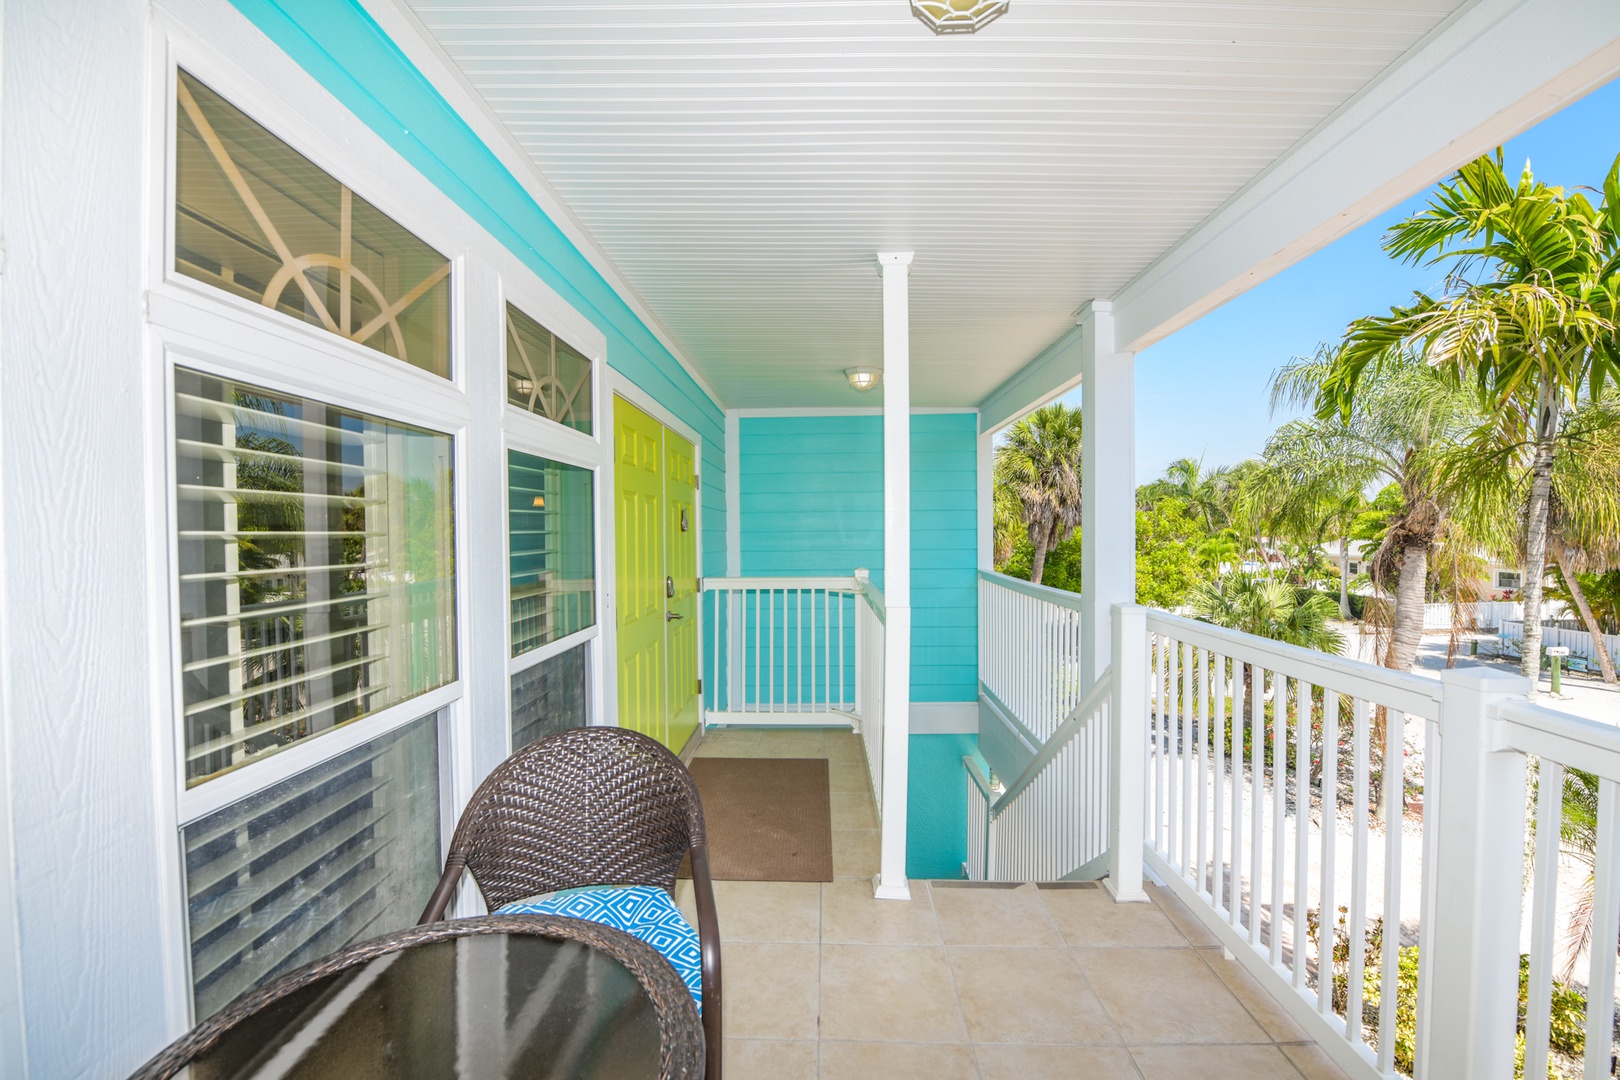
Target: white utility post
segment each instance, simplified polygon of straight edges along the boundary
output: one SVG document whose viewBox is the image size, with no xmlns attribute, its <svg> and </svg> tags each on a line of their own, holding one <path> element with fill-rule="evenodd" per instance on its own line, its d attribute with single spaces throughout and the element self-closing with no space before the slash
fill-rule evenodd
<svg viewBox="0 0 1620 1080">
<path fill-rule="evenodd" d="M 1082 501 L 1082 687 L 1089 688 L 1110 663 L 1110 613 L 1114 604 L 1135 604 L 1134 354 L 1116 352 L 1112 303 L 1106 300 L 1092 300 L 1079 312 L 1083 430 Z"/>
<path fill-rule="evenodd" d="M 884 588 L 885 607 L 884 710 L 880 872 L 873 886 L 877 899 L 910 899 L 906 865 L 909 738 L 911 605 L 910 600 L 910 412 L 908 275 L 913 253 L 879 253 L 883 287 Z"/>
</svg>

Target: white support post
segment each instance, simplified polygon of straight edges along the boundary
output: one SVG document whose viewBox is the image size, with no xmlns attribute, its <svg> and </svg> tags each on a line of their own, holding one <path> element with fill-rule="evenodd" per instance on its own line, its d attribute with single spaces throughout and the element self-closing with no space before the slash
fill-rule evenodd
<svg viewBox="0 0 1620 1080">
<path fill-rule="evenodd" d="M 1115 603 L 1135 603 L 1134 354 L 1116 352 L 1112 306 L 1108 300 L 1092 300 L 1080 311 L 1083 436 L 1082 583 L 1081 685 L 1088 689 L 1110 662 L 1110 610 Z"/>
<path fill-rule="evenodd" d="M 883 677 L 884 718 L 880 872 L 873 886 L 876 898 L 908 900 L 910 896 L 906 868 L 909 738 L 911 605 L 910 600 L 910 413 L 908 273 L 913 253 L 879 253 L 883 284 L 883 367 L 885 659 Z"/>
<path fill-rule="evenodd" d="M 1509 1080 L 1514 1070 L 1526 782 L 1525 756 L 1496 746 L 1492 710 L 1499 702 L 1526 696 L 1530 683 L 1519 675 L 1476 667 L 1444 671 L 1438 762 L 1429 762 L 1431 789 L 1436 791 L 1434 865 L 1434 911 L 1444 915 L 1432 921 L 1424 948 L 1431 951 L 1426 968 L 1430 978 L 1419 1013 L 1419 1076 Z"/>
<path fill-rule="evenodd" d="M 977 565 L 980 570 L 993 571 L 995 567 L 994 562 L 994 486 L 993 477 L 995 432 L 979 432 L 976 442 L 976 481 Z"/>
<path fill-rule="evenodd" d="M 1133 604 L 1116 604 L 1112 609 L 1111 644 L 1113 682 L 1110 704 L 1109 847 L 1104 885 L 1117 902 L 1141 902 L 1149 900 L 1143 888 L 1143 869 L 1148 691 L 1146 608 Z"/>
</svg>

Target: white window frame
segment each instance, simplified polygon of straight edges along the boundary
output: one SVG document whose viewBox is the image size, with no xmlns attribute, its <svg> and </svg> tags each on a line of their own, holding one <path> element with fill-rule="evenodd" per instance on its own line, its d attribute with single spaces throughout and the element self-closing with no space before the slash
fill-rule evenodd
<svg viewBox="0 0 1620 1080">
<path fill-rule="evenodd" d="M 156 790 L 166 987 L 166 1008 L 176 1035 L 194 1022 L 181 827 L 426 715 L 438 712 L 443 844 L 476 783 L 471 690 L 498 679 L 509 696 L 510 671 L 472 649 L 476 609 L 487 620 L 494 597 L 473 597 L 470 582 L 472 468 L 491 469 L 491 436 L 473 427 L 496 406 L 502 417 L 499 487 L 505 503 L 506 446 L 597 469 L 597 622 L 586 634 L 603 637 L 610 616 L 604 597 L 613 572 L 602 468 L 612 439 L 602 434 L 606 340 L 600 331 L 231 6 L 200 0 L 157 0 L 149 42 L 144 311 L 147 319 L 147 421 L 148 531 L 157 601 L 152 607 L 154 690 L 150 707 Z M 173 373 L 176 364 L 439 432 L 453 439 L 456 579 L 457 677 L 448 684 L 299 743 L 186 790 L 180 703 Z M 175 92 L 176 68 L 185 69 L 451 261 L 449 380 L 173 270 Z M 491 333 L 503 340 L 506 295 L 593 361 L 593 433 L 587 436 L 506 405 L 504 356 L 487 356 Z M 593 713 L 604 716 L 600 683 L 606 662 L 598 645 L 591 659 Z M 470 301 L 467 288 L 497 283 L 501 296 Z M 499 312 L 499 326 L 468 326 L 471 310 L 481 321 Z M 497 599 L 509 634 L 509 604 L 504 594 Z M 488 363 L 500 364 L 499 378 L 489 378 Z M 509 747 L 510 715 L 501 719 Z M 458 910 L 477 906 L 464 895 Z M 498 390 L 500 405 L 482 399 Z"/>
<path fill-rule="evenodd" d="M 500 359 L 502 398 L 502 537 L 504 594 L 505 724 L 508 753 L 512 752 L 512 680 L 515 675 L 583 643 L 586 647 L 586 714 L 589 725 L 607 724 L 614 714 L 604 710 L 604 629 L 608 611 L 605 602 L 606 584 L 613 570 L 611 546 L 604 545 L 605 507 L 611 507 L 611 492 L 604 492 L 605 463 L 611 456 L 611 419 L 604 423 L 603 411 L 606 362 L 606 337 L 557 295 L 530 277 L 502 276 L 499 310 L 501 314 Z M 511 529 L 508 460 L 512 450 L 591 470 L 593 480 L 593 554 L 596 583 L 592 626 L 513 657 L 510 606 Z M 505 393 L 507 368 L 505 314 L 509 303 L 591 361 L 590 397 L 593 426 L 588 435 L 509 403 Z"/>
</svg>

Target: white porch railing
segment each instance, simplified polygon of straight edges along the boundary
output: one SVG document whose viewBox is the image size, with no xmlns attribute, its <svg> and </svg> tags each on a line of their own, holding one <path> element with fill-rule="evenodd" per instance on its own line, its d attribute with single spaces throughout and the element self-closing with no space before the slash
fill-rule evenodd
<svg viewBox="0 0 1620 1080">
<path fill-rule="evenodd" d="M 1529 958 L 1525 1018 L 1525 1077 L 1547 1076 L 1559 914 L 1579 904 L 1580 877 L 1560 883 L 1560 836 L 1567 768 L 1579 768 L 1574 785 L 1596 799 L 1596 829 L 1592 836 L 1591 939 L 1587 952 L 1584 1076 L 1610 1077 L 1615 1014 L 1616 954 L 1620 947 L 1620 731 L 1519 700 L 1502 702 L 1497 709 L 1499 742 L 1511 754 L 1488 754 L 1496 759 L 1478 777 L 1484 803 L 1500 806 L 1501 826 L 1522 837 L 1526 821 L 1515 811 L 1524 805 L 1527 758 L 1534 762 L 1535 815 L 1531 826 L 1534 844 L 1530 865 L 1531 897 L 1526 913 Z M 1511 1017 L 1515 1004 L 1509 997 L 1517 987 L 1519 934 L 1514 933 L 1511 951 L 1491 947 L 1477 958 L 1496 1015 Z M 1524 869 L 1521 859 L 1507 856 L 1497 870 L 1494 890 L 1483 897 L 1482 925 L 1517 930 L 1522 916 L 1517 882 L 1509 878 Z M 1511 1063 L 1513 1048 L 1497 1039 L 1481 1048 L 1493 1064 Z M 1503 844 L 1505 853 L 1508 838 L 1486 834 L 1487 845 Z"/>
<path fill-rule="evenodd" d="M 1080 595 L 981 570 L 979 589 L 979 658 L 981 688 L 993 695 L 1004 711 L 1017 719 L 1039 744 L 1048 740 L 1076 707 L 1085 688 L 1081 686 L 1081 599 Z"/>
<path fill-rule="evenodd" d="M 1526 1032 L 1526 1076 L 1547 1076 L 1550 1033 L 1568 1061 L 1570 993 L 1585 988 L 1584 1076 L 1610 1077 L 1620 941 L 1620 730 L 1531 704 L 1519 676 L 1481 666 L 1451 670 L 1435 681 L 1244 635 L 1162 612 L 1124 606 L 1114 611 L 1113 664 L 1042 745 L 1028 768 L 1004 787 L 993 786 L 972 757 L 964 760 L 968 781 L 968 877 L 1020 881 L 1097 876 L 1106 868 L 1115 894 L 1131 896 L 1138 866 L 1162 880 L 1350 1076 L 1513 1077 L 1516 1030 Z M 1566 778 L 1594 809 L 1584 856 L 1561 841 Z M 1593 913 L 1591 948 L 1572 957 L 1559 929 L 1585 903 Z M 1529 991 L 1521 1025 L 1518 1002 L 1521 954 L 1527 957 Z M 1572 989 L 1553 983 L 1560 966 L 1574 971 Z M 1584 859 L 1596 868 L 1583 901 Z M 1525 836 L 1534 836 L 1533 857 L 1526 863 Z"/>
<path fill-rule="evenodd" d="M 857 608 L 861 605 L 856 578 L 757 578 L 707 578 L 702 589 L 705 621 L 704 698 L 706 721 L 712 724 L 805 724 L 853 723 L 857 715 L 857 690 L 860 667 L 857 646 Z"/>
<path fill-rule="evenodd" d="M 885 610 L 883 594 L 868 579 L 863 569 L 855 574 L 859 596 L 855 605 L 854 624 L 856 646 L 855 661 L 856 694 L 855 709 L 865 747 L 877 807 L 882 813 L 884 712 L 883 701 L 885 643 Z"/>
<path fill-rule="evenodd" d="M 1144 801 L 1146 864 L 1206 920 L 1224 943 L 1346 1067 L 1365 1075 L 1395 1076 L 1399 950 L 1382 948 L 1372 980 L 1365 969 L 1372 942 L 1388 941 L 1420 929 L 1425 890 L 1433 888 L 1428 845 L 1397 827 L 1374 828 L 1373 806 L 1380 803 L 1386 821 L 1401 824 L 1409 795 L 1421 800 L 1424 777 L 1406 771 L 1408 744 L 1432 751 L 1442 687 L 1439 683 L 1150 611 L 1146 613 L 1146 707 L 1140 731 L 1149 744 Z M 1377 986 L 1379 1007 L 1371 1017 L 1364 1008 L 1367 983 Z M 1333 961 L 1334 941 L 1343 941 L 1344 963 Z M 1348 810 L 1348 837 L 1336 826 Z"/>
<path fill-rule="evenodd" d="M 1051 881 L 1071 877 L 1097 878 L 1109 845 L 1109 795 L 1107 779 L 1111 677 L 1106 671 L 1045 742 L 1027 769 L 1004 788 L 993 786 L 972 757 L 963 758 L 968 780 L 968 877 L 973 880 L 1012 881 Z"/>
</svg>

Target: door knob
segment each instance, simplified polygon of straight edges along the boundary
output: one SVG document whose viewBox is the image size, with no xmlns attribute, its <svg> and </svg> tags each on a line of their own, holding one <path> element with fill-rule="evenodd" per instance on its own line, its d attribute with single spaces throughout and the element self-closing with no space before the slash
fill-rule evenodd
<svg viewBox="0 0 1620 1080">
<path fill-rule="evenodd" d="M 683 619 L 685 617 L 679 613 L 673 612 L 666 612 L 665 617 L 666 621 L 671 621 Z"/>
</svg>

